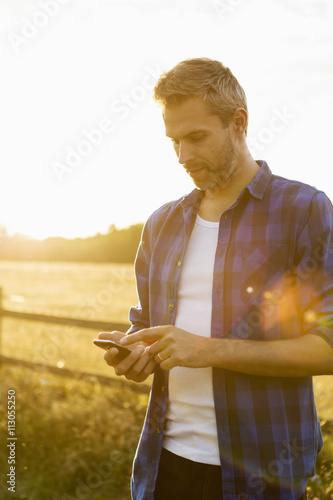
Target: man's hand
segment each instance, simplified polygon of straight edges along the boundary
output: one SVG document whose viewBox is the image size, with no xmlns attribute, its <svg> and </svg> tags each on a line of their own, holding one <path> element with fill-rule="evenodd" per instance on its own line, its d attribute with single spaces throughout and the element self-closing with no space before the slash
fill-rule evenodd
<svg viewBox="0 0 333 500">
<path fill-rule="evenodd" d="M 148 348 L 150 353 L 165 371 L 177 366 L 192 367 L 216 367 L 257 376 L 272 377 L 307 377 L 317 375 L 333 375 L 333 351 L 331 346 L 319 336 L 309 333 L 296 338 L 279 340 L 261 341 L 247 339 L 231 338 L 218 339 L 201 337 L 172 326 L 158 326 L 140 331 L 120 340 L 121 345 L 128 346 L 140 340 L 152 345 Z"/>
<path fill-rule="evenodd" d="M 145 345 L 138 341 L 131 344 L 129 348 L 132 352 L 121 361 L 117 362 L 118 350 L 115 348 L 111 348 L 105 352 L 104 357 L 106 363 L 114 368 L 116 375 L 120 376 L 124 375 L 126 379 L 138 382 L 143 382 L 153 371 L 156 364 Z M 122 338 L 127 336 L 125 334 L 117 331 L 111 332 L 103 332 L 98 334 L 98 338 L 112 340 L 119 343 Z"/>
<path fill-rule="evenodd" d="M 176 366 L 189 367 L 194 368 L 210 366 L 211 355 L 215 344 L 215 339 L 208 338 L 196 335 L 171 325 L 160 326 L 144 329 L 120 339 L 120 343 L 125 346 L 131 346 L 138 342 L 142 341 L 151 345 L 147 350 L 157 363 L 159 363 L 162 369 L 169 370 Z"/>
</svg>

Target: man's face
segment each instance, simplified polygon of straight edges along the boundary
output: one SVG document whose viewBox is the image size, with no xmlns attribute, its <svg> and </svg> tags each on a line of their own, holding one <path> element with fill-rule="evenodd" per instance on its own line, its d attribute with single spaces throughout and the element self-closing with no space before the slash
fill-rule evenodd
<svg viewBox="0 0 333 500">
<path fill-rule="evenodd" d="M 235 169 L 236 155 L 229 128 L 223 128 L 220 118 L 212 114 L 202 98 L 191 97 L 178 105 L 166 106 L 163 114 L 165 125 L 166 135 L 172 139 L 173 145 L 179 160 L 192 179 L 199 190 L 207 190 L 222 187 L 228 184 Z"/>
</svg>

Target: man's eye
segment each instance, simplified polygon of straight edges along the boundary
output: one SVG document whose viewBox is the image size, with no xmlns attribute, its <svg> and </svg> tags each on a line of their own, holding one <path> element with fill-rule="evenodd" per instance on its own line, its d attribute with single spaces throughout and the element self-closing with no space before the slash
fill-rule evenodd
<svg viewBox="0 0 333 500">
<path fill-rule="evenodd" d="M 191 138 L 192 142 L 196 142 L 201 140 L 202 138 L 203 140 L 203 136 L 201 135 L 199 136 L 192 136 Z"/>
</svg>

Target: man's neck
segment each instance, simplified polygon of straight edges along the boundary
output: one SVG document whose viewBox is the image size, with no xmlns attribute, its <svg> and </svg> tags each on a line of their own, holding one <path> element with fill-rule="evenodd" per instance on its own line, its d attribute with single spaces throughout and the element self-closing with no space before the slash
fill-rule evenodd
<svg viewBox="0 0 333 500">
<path fill-rule="evenodd" d="M 218 222 L 224 212 L 234 204 L 243 190 L 253 179 L 259 170 L 258 164 L 253 159 L 243 171 L 243 173 L 232 179 L 232 180 L 228 185 L 218 186 L 213 189 L 206 190 L 199 208 L 199 216 L 206 220 L 214 222 Z"/>
</svg>

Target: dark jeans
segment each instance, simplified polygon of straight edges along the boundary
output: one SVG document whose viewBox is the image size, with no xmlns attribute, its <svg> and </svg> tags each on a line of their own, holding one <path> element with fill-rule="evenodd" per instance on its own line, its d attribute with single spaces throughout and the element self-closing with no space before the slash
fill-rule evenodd
<svg viewBox="0 0 333 500">
<path fill-rule="evenodd" d="M 222 481 L 221 466 L 205 464 L 191 461 L 176 455 L 163 448 L 160 461 L 156 486 L 154 496 L 154 500 L 222 500 Z"/>
<path fill-rule="evenodd" d="M 158 474 L 154 496 L 154 500 L 223 500 L 222 487 L 222 475 L 220 466 L 198 463 L 176 455 L 163 448 L 160 461 Z M 299 500 L 307 500 L 306 491 Z M 276 491 L 277 497 L 280 495 Z"/>
</svg>

